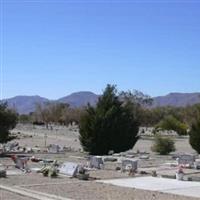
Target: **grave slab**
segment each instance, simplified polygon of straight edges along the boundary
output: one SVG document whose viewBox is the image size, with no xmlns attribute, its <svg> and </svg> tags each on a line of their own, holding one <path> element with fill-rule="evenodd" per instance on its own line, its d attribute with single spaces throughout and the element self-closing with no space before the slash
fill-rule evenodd
<svg viewBox="0 0 200 200">
<path fill-rule="evenodd" d="M 139 177 L 135 178 L 116 179 L 108 180 L 101 180 L 96 182 L 99 182 L 114 185 L 124 187 L 134 188 L 138 189 L 154 191 L 175 194 L 184 196 L 195 197 L 199 197 L 200 199 L 200 182 L 195 182 L 181 181 L 170 179 L 165 178 L 145 177 Z"/>
</svg>

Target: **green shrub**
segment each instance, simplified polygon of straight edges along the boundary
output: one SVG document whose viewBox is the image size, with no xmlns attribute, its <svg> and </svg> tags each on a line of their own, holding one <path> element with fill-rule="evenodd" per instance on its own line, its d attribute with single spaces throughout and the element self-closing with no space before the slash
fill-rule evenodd
<svg viewBox="0 0 200 200">
<path fill-rule="evenodd" d="M 165 130 L 172 130 L 176 132 L 177 132 L 178 135 L 187 135 L 187 129 L 188 129 L 187 125 L 183 123 L 174 117 L 175 116 L 170 115 L 168 116 L 167 116 L 160 122 L 159 123 L 156 127 L 156 129 L 162 128 L 160 129 Z"/>
<path fill-rule="evenodd" d="M 122 104 L 117 95 L 117 91 L 115 86 L 108 85 L 105 90 L 102 96 L 100 97 L 96 107 L 91 107 L 89 104 L 85 113 L 82 117 L 80 123 L 80 134 L 79 138 L 84 150 L 94 155 L 99 155 L 108 154 L 109 150 L 113 150 L 115 152 L 121 152 L 133 148 L 138 139 L 139 123 L 137 117 L 134 116 L 132 109 L 128 106 Z"/>
<path fill-rule="evenodd" d="M 197 119 L 196 122 L 193 123 L 191 129 L 189 133 L 190 139 L 189 137 L 189 142 L 193 149 L 197 151 L 200 155 L 200 119 Z"/>
<path fill-rule="evenodd" d="M 161 155 L 166 155 L 170 153 L 171 152 L 175 151 L 175 147 L 173 139 L 172 139 L 168 137 L 163 137 L 159 135 L 156 135 L 155 138 L 153 146 L 151 148 L 153 152 L 156 152 L 160 154 Z"/>
</svg>

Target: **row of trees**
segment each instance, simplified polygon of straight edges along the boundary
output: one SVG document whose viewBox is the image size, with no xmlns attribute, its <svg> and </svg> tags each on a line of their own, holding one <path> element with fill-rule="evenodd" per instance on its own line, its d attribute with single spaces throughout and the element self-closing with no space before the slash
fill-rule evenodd
<svg viewBox="0 0 200 200">
<path fill-rule="evenodd" d="M 35 112 L 31 113 L 28 115 L 24 115 L 24 114 L 19 116 L 19 122 L 22 123 L 26 123 L 45 124 L 48 128 L 48 125 L 54 123 L 52 124 L 66 125 L 71 124 L 69 123 L 75 122 L 78 124 L 79 124 L 81 115 L 83 114 L 85 109 L 83 108 L 72 108 L 68 105 L 70 104 L 52 102 L 54 103 L 47 103 L 42 105 L 40 104 L 36 104 L 36 107 Z"/>
<path fill-rule="evenodd" d="M 172 130 L 176 131 L 180 135 L 186 135 L 189 129 L 200 114 L 200 104 L 195 105 L 186 107 L 179 108 L 171 107 L 163 107 L 151 108 L 152 99 L 148 96 L 142 93 L 137 91 L 133 92 L 122 92 L 118 93 L 115 91 L 119 101 L 122 102 L 122 106 L 125 105 L 129 108 L 134 116 L 139 122 L 141 126 L 148 127 L 155 127 L 155 131 L 160 130 Z M 87 107 L 79 108 L 71 108 L 68 104 L 60 103 L 52 102 L 54 103 L 48 103 L 41 105 L 37 103 L 35 112 L 28 115 L 20 115 L 18 119 L 22 123 L 26 123 L 41 122 L 47 125 L 51 123 L 63 125 L 67 125 L 74 121 L 79 125 L 81 117 L 87 111 Z"/>
<path fill-rule="evenodd" d="M 200 104 L 196 104 L 196 105 L 184 107 L 174 107 L 168 106 L 164 107 L 148 108 L 143 108 L 142 115 L 142 125 L 145 126 L 153 127 L 157 125 L 162 120 L 171 116 L 177 120 L 185 124 L 189 127 L 191 127 L 192 123 L 196 120 L 197 116 L 199 116 L 200 110 Z"/>
</svg>

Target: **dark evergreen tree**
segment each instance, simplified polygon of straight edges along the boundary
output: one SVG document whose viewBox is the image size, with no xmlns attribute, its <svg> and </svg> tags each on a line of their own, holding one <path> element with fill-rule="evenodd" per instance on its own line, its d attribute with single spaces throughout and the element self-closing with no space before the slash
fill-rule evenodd
<svg viewBox="0 0 200 200">
<path fill-rule="evenodd" d="M 100 97 L 96 107 L 88 106 L 85 113 L 82 117 L 80 121 L 80 136 L 79 138 L 84 150 L 94 155 L 100 155 L 107 154 L 110 150 L 114 150 L 114 152 L 119 152 L 127 150 L 134 146 L 138 139 L 138 135 L 139 124 L 138 120 L 133 113 L 132 107 L 130 107 L 130 104 L 124 104 L 118 99 L 116 87 L 108 84 L 102 96 Z"/>
<path fill-rule="evenodd" d="M 12 139 L 10 136 L 10 134 L 9 130 L 13 129 L 16 125 L 17 121 L 17 116 L 15 112 L 7 108 L 7 104 L 3 103 L 1 103 L 0 106 L 0 143 L 4 143 Z"/>
<path fill-rule="evenodd" d="M 194 150 L 196 150 L 200 155 L 200 118 L 197 119 L 199 120 L 195 120 L 197 121 L 193 123 L 191 129 L 189 133 L 190 138 L 189 139 L 190 144 Z"/>
</svg>

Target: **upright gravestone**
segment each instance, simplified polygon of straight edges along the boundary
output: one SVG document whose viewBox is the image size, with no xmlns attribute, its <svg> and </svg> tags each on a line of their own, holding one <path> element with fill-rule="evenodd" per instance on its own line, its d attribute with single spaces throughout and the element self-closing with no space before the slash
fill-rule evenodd
<svg viewBox="0 0 200 200">
<path fill-rule="evenodd" d="M 130 160 L 126 159 L 128 160 L 123 160 L 122 163 L 122 168 L 121 169 L 123 172 L 129 170 L 136 171 L 138 166 L 138 161 L 136 160 Z"/>
<path fill-rule="evenodd" d="M 5 178 L 6 176 L 6 170 L 4 169 L 0 169 L 0 178 Z"/>
<path fill-rule="evenodd" d="M 51 144 L 48 148 L 48 152 L 51 153 L 58 153 L 60 150 L 61 149 L 59 145 L 55 144 Z"/>
<path fill-rule="evenodd" d="M 194 165 L 195 160 L 195 156 L 193 155 L 187 154 L 183 154 L 181 155 L 177 158 L 177 160 L 179 165 L 189 165 L 190 167 Z"/>
<path fill-rule="evenodd" d="M 195 170 L 196 169 L 200 169 L 200 159 L 196 159 L 194 163 Z"/>
<path fill-rule="evenodd" d="M 90 158 L 90 168 L 94 168 L 101 169 L 104 164 L 103 161 L 102 157 L 98 156 L 93 156 L 91 157 Z"/>
<path fill-rule="evenodd" d="M 78 170 L 78 166 L 80 166 L 76 163 L 70 162 L 67 162 L 63 163 L 59 169 L 59 173 L 64 174 L 68 176 L 72 176 L 73 177 L 77 174 Z"/>
</svg>

